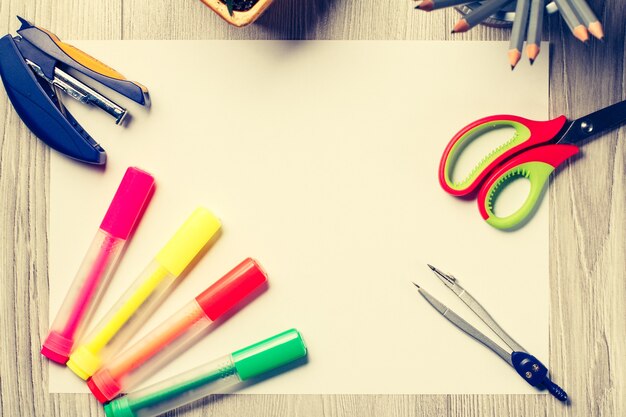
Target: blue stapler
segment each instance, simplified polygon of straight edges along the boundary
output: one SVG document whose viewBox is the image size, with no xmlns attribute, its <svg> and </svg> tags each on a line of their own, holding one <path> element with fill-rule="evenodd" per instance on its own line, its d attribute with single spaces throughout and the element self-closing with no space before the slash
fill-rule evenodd
<svg viewBox="0 0 626 417">
<path fill-rule="evenodd" d="M 17 113 L 34 134 L 54 149 L 74 159 L 91 164 L 102 165 L 106 163 L 106 152 L 80 125 L 63 105 L 61 91 L 81 102 L 99 107 L 116 119 L 117 124 L 121 124 L 128 113 L 125 109 L 68 73 L 72 69 L 142 105 L 147 105 L 149 101 L 148 91 L 144 86 L 128 80 L 121 74 L 80 50 L 62 41 L 52 33 L 18 17 L 22 24 L 15 37 L 8 35 L 0 38 L 0 74 L 8 95 Z"/>
</svg>

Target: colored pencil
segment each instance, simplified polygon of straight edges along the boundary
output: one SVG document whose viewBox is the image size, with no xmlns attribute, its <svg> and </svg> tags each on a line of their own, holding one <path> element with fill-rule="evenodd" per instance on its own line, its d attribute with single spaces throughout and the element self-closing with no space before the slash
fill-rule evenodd
<svg viewBox="0 0 626 417">
<path fill-rule="evenodd" d="M 543 17 L 545 8 L 544 4 L 544 0 L 532 0 L 530 10 L 527 34 L 527 43 L 526 52 L 532 66 L 540 51 L 540 46 L 543 23 Z"/>
<path fill-rule="evenodd" d="M 419 0 L 415 8 L 425 11 L 429 11 L 460 5 L 472 2 L 472 0 Z"/>
<path fill-rule="evenodd" d="M 526 42 L 526 53 L 532 66 L 540 52 L 540 47 L 542 35 L 544 15 L 547 7 L 552 12 L 556 8 L 574 36 L 585 44 L 589 39 L 589 33 L 600 40 L 604 38 L 603 26 L 586 0 L 552 0 L 555 5 L 546 6 L 547 0 L 517 0 L 516 4 L 508 53 L 508 59 L 513 71 L 521 58 L 525 40 Z M 466 32 L 499 12 L 504 12 L 503 8 L 513 2 L 513 0 L 483 0 L 479 2 L 475 0 L 416 0 L 416 9 L 428 11 L 472 3 L 469 7 L 462 9 L 464 16 L 457 21 L 452 31 L 453 34 Z M 502 19 L 500 14 L 496 18 Z"/>
<path fill-rule="evenodd" d="M 482 4 L 482 5 L 473 10 L 458 21 L 454 27 L 451 33 L 461 33 L 469 30 L 496 12 L 501 8 L 511 2 L 513 0 L 492 0 Z"/>
<path fill-rule="evenodd" d="M 602 40 L 604 38 L 604 34 L 602 24 L 601 24 L 593 11 L 585 0 L 572 0 L 574 10 L 579 18 L 587 28 L 590 33 L 598 39 Z"/>
<path fill-rule="evenodd" d="M 589 38 L 587 30 L 581 21 L 576 14 L 570 0 L 554 0 L 557 6 L 561 15 L 575 37 L 583 42 L 587 42 Z"/>
<path fill-rule="evenodd" d="M 513 25 L 510 41 L 510 45 L 508 53 L 509 61 L 512 70 L 513 70 L 521 58 L 521 54 L 525 37 L 526 37 L 529 12 L 530 0 L 517 0 L 517 3 L 515 11 L 515 19 Z"/>
</svg>

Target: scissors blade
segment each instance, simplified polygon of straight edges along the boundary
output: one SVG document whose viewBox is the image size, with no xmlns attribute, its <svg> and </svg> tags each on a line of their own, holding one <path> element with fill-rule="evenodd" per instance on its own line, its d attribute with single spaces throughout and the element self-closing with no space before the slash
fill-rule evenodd
<svg viewBox="0 0 626 417">
<path fill-rule="evenodd" d="M 418 291 L 422 297 L 442 315 L 461 330 L 470 336 L 490 349 L 499 356 L 512 367 L 514 367 L 511 357 L 512 352 L 508 352 L 473 326 L 467 322 L 415 283 L 412 283 L 417 287 Z"/>
<path fill-rule="evenodd" d="M 596 134 L 626 122 L 626 100 L 625 100 L 612 105 L 575 120 L 565 127 L 565 131 L 557 143 L 576 144 Z"/>
</svg>

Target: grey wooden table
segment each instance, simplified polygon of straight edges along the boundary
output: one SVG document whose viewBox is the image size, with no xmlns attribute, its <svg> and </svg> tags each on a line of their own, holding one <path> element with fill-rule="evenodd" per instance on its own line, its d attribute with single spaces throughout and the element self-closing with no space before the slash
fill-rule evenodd
<svg viewBox="0 0 626 417">
<path fill-rule="evenodd" d="M 559 170 L 550 192 L 550 366 L 573 400 L 567 407 L 548 396 L 532 395 L 363 396 L 357 395 L 238 395 L 213 397 L 194 407 L 187 407 L 175 415 L 194 416 L 426 416 L 626 416 L 626 249 L 625 228 L 626 131 L 625 127 L 585 146 L 583 157 Z M 0 4 L 0 33 L 15 32 L 18 14 L 56 33 L 63 39 L 364 39 L 507 40 L 510 31 L 481 27 L 456 37 L 449 33 L 457 17 L 453 10 L 425 14 L 413 10 L 410 0 L 277 0 L 257 24 L 241 30 L 227 26 L 197 0 L 119 0 L 97 1 L 63 0 L 2 0 Z M 0 339 L 0 417 L 57 416 L 102 416 L 101 406 L 88 395 L 48 394 L 47 364 L 38 352 L 48 324 L 47 225 L 49 195 L 49 150 L 27 130 L 1 92 L 0 97 Z M 545 38 L 552 41 L 550 105 L 552 115 L 565 114 L 576 117 L 626 97 L 625 44 L 626 1 L 621 0 L 591 0 L 607 31 L 607 41 L 586 46 L 575 40 L 560 19 L 548 18 Z M 419 68 L 407 69 L 419 74 Z"/>
</svg>

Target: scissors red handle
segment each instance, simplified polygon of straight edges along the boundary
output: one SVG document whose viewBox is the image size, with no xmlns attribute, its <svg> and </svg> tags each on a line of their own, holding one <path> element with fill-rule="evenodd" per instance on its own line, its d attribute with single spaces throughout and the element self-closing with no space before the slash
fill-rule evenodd
<svg viewBox="0 0 626 417">
<path fill-rule="evenodd" d="M 567 120 L 564 115 L 548 121 L 535 121 L 512 115 L 496 115 L 479 119 L 460 130 L 452 139 L 447 146 L 442 156 L 439 167 L 439 180 L 443 189 L 450 194 L 456 196 L 465 196 L 474 192 L 490 173 L 512 156 L 524 150 L 543 143 L 551 142 L 558 134 L 564 126 Z M 514 129 L 515 133 L 507 142 L 494 149 L 480 161 L 466 177 L 458 180 L 452 178 L 452 173 L 455 163 L 467 145 L 479 137 L 490 131 L 505 127 L 510 127 Z"/>
</svg>

